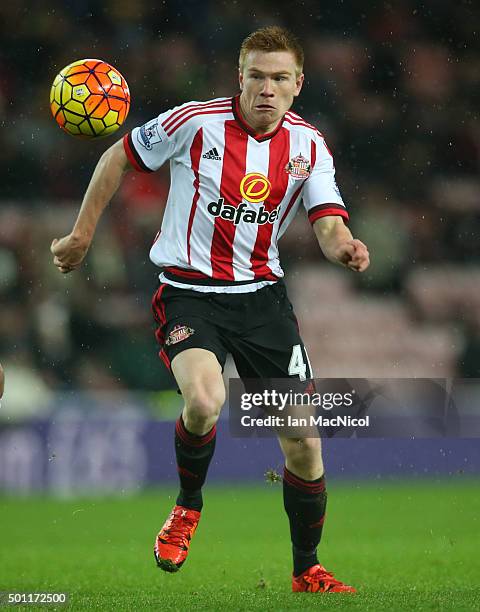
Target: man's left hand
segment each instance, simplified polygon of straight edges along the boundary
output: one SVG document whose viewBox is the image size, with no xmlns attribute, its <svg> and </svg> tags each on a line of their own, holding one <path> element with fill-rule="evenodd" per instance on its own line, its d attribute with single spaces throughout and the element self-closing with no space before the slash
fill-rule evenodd
<svg viewBox="0 0 480 612">
<path fill-rule="evenodd" d="M 343 243 L 337 247 L 336 257 L 338 261 L 353 271 L 362 272 L 366 270 L 370 264 L 369 253 L 365 244 L 357 239 L 353 239 L 344 243 Z"/>
</svg>

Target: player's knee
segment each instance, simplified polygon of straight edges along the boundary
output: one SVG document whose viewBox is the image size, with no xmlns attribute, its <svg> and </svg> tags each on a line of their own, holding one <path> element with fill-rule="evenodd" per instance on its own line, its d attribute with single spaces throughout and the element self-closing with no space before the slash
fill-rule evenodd
<svg viewBox="0 0 480 612">
<path fill-rule="evenodd" d="M 305 438 L 303 439 L 291 440 L 292 444 L 287 445 L 285 449 L 286 463 L 288 468 L 292 470 L 295 474 L 307 480 L 314 480 L 320 477 L 324 472 L 324 468 L 321 451 L 321 442 L 319 438 Z"/>
<path fill-rule="evenodd" d="M 290 439 L 284 448 L 286 456 L 290 462 L 301 465 L 307 465 L 311 463 L 318 463 L 321 459 L 321 442 L 320 438 L 303 438 L 299 439 Z"/>
<path fill-rule="evenodd" d="M 213 426 L 218 419 L 222 407 L 225 401 L 225 393 L 224 389 L 215 389 L 207 390 L 198 388 L 191 391 L 185 398 L 185 409 L 186 415 L 190 423 L 194 425 L 196 429 L 206 424 Z"/>
</svg>

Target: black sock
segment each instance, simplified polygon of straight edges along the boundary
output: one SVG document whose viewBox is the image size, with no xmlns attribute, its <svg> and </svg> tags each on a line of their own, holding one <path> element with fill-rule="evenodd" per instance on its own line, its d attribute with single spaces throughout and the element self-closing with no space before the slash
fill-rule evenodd
<svg viewBox="0 0 480 612">
<path fill-rule="evenodd" d="M 202 437 L 191 433 L 186 429 L 181 415 L 176 423 L 175 436 L 175 446 L 177 465 L 180 481 L 180 492 L 175 504 L 201 512 L 203 504 L 201 489 L 205 481 L 209 465 L 214 453 L 216 437 L 216 425 Z"/>
<path fill-rule="evenodd" d="M 285 466 L 284 471 L 283 486 L 284 506 L 289 519 L 293 553 L 294 575 L 297 576 L 305 571 L 310 567 L 318 563 L 317 548 L 321 538 L 327 498 L 324 476 L 312 481 L 307 481 L 292 473 Z"/>
</svg>

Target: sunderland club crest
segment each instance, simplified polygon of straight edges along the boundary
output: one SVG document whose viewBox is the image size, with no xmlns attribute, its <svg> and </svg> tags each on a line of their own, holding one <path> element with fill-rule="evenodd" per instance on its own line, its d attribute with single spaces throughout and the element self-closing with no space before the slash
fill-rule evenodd
<svg viewBox="0 0 480 612">
<path fill-rule="evenodd" d="M 195 330 L 185 325 L 176 325 L 170 332 L 167 339 L 165 343 L 168 346 L 175 344 L 187 338 L 193 334 Z"/>
<path fill-rule="evenodd" d="M 285 171 L 292 176 L 295 180 L 306 179 L 310 176 L 311 172 L 311 165 L 309 160 L 304 157 L 300 154 L 289 161 L 285 167 Z"/>
</svg>

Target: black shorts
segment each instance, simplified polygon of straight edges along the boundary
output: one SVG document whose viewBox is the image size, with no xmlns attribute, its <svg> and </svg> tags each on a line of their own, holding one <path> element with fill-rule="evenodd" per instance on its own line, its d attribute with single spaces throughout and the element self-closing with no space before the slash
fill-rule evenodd
<svg viewBox="0 0 480 612">
<path fill-rule="evenodd" d="M 298 324 L 282 280 L 250 293 L 206 293 L 178 288 L 162 283 L 152 298 L 152 308 L 157 325 L 156 338 L 161 347 L 160 356 L 168 368 L 176 355 L 189 348 L 201 348 L 214 352 L 223 370 L 228 352 L 232 355 L 240 378 L 244 379 L 293 377 L 299 380 L 309 380 L 312 376 L 309 360 L 299 332 Z"/>
</svg>

